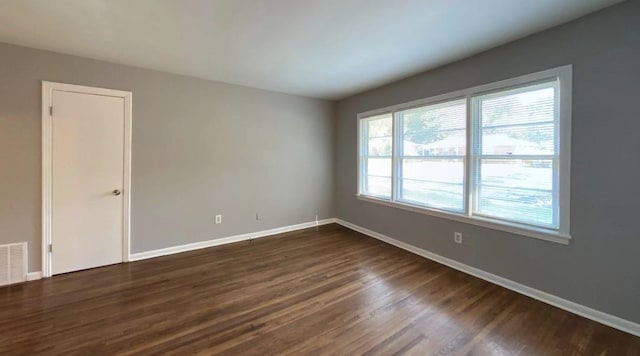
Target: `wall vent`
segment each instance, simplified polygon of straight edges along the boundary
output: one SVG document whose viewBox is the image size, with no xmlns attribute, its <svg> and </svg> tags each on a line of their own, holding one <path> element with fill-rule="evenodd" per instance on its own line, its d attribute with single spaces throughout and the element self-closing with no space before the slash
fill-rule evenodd
<svg viewBox="0 0 640 356">
<path fill-rule="evenodd" d="M 0 286 L 27 281 L 27 242 L 22 243 L 0 245 Z"/>
</svg>

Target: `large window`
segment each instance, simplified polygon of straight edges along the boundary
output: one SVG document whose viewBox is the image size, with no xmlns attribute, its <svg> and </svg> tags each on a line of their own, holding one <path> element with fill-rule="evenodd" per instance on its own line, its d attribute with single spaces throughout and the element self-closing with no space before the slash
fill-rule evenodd
<svg viewBox="0 0 640 356">
<path fill-rule="evenodd" d="M 359 115 L 359 196 L 363 199 L 530 236 L 566 243 L 569 237 L 569 186 L 570 110 L 571 66 L 551 70 L 379 110 Z"/>
<path fill-rule="evenodd" d="M 418 205 L 460 212 L 464 212 L 464 186 L 466 147 L 466 100 L 462 99 L 400 111 L 395 114 L 397 122 L 399 143 L 397 156 L 399 160 L 398 179 L 398 193 L 397 200 Z"/>
</svg>

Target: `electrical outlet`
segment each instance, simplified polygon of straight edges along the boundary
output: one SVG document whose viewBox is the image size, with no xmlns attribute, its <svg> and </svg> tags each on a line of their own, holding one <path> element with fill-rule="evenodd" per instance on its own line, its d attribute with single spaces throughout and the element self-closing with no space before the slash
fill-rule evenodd
<svg viewBox="0 0 640 356">
<path fill-rule="evenodd" d="M 462 244 L 463 242 L 462 238 L 462 233 L 458 232 L 454 232 L 454 242 L 458 244 Z"/>
<path fill-rule="evenodd" d="M 221 224 L 222 222 L 222 215 L 216 215 L 215 218 L 215 224 Z"/>
</svg>

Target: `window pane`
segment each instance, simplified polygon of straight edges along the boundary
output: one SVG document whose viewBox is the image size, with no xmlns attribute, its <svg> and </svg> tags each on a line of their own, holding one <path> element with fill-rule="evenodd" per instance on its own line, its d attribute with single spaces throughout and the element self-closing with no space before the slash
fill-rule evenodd
<svg viewBox="0 0 640 356">
<path fill-rule="evenodd" d="M 552 82 L 527 88 L 520 88 L 498 93 L 494 93 L 479 97 L 480 110 L 481 139 L 479 143 L 481 147 L 480 152 L 485 155 L 553 155 L 555 151 L 555 110 L 556 92 Z"/>
<path fill-rule="evenodd" d="M 378 176 L 391 177 L 391 158 L 367 158 L 367 175 L 373 175 Z"/>
<path fill-rule="evenodd" d="M 532 125 L 523 125 L 492 128 L 482 128 L 482 155 L 554 155 L 554 124 L 534 124 Z"/>
<path fill-rule="evenodd" d="M 371 176 L 367 176 L 365 184 L 366 188 L 365 192 L 367 195 L 378 196 L 384 198 L 389 198 L 391 194 L 391 178 L 385 177 Z"/>
<path fill-rule="evenodd" d="M 543 84 L 547 87 L 533 86 L 530 90 L 520 88 L 499 93 L 485 95 L 481 97 L 481 123 L 483 127 L 520 124 L 525 124 L 551 122 L 555 121 L 555 92 L 554 83 Z"/>
<path fill-rule="evenodd" d="M 454 155 L 465 155 L 466 149 L 466 99 L 452 101 L 403 111 L 398 114 L 402 117 L 403 133 L 403 156 L 431 156 Z"/>
<path fill-rule="evenodd" d="M 513 160 L 481 159 L 479 166 L 477 191 L 478 191 L 477 213 L 488 216 L 518 222 L 547 227 L 557 227 L 554 210 L 556 205 L 553 193 L 553 160 Z"/>
<path fill-rule="evenodd" d="M 367 138 L 384 137 L 391 137 L 392 133 L 392 119 L 391 114 L 386 114 L 384 115 L 377 116 L 366 119 L 367 130 L 368 134 Z"/>
<path fill-rule="evenodd" d="M 410 203 L 459 212 L 464 211 L 464 159 L 449 160 L 433 159 L 417 159 L 403 159 L 402 164 L 402 174 L 400 194 L 399 199 Z"/>
<path fill-rule="evenodd" d="M 392 156 L 392 141 L 391 137 L 378 137 L 376 138 L 370 138 L 368 142 L 368 156 Z"/>
<path fill-rule="evenodd" d="M 363 192 L 364 194 L 377 196 L 385 198 L 390 198 L 391 194 L 391 158 L 368 158 L 366 162 L 366 171 L 364 177 Z"/>
<path fill-rule="evenodd" d="M 363 155 L 363 165 L 361 175 L 361 193 L 384 198 L 390 198 L 391 194 L 391 178 L 392 132 L 393 119 L 391 113 L 363 119 L 362 124 L 362 144 L 361 148 Z"/>
</svg>

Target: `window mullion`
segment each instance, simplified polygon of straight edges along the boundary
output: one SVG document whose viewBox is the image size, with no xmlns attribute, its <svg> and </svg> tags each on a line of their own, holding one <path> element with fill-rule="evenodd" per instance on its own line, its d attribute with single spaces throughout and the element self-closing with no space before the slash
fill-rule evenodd
<svg viewBox="0 0 640 356">
<path fill-rule="evenodd" d="M 466 115 L 467 123 L 467 128 L 465 132 L 467 140 L 467 146 L 465 154 L 464 167 L 464 192 L 465 196 L 464 209 L 465 214 L 471 215 L 471 205 L 473 201 L 473 197 L 471 195 L 471 191 L 472 183 L 471 185 L 472 166 L 471 161 L 472 163 L 473 147 L 472 149 L 473 141 L 471 137 L 473 125 L 471 118 L 472 113 L 471 104 L 471 96 L 467 95 L 466 101 L 467 105 L 467 111 Z"/>
<path fill-rule="evenodd" d="M 392 127 L 392 174 L 391 183 L 392 187 L 391 192 L 391 201 L 397 201 L 401 187 L 401 169 L 400 165 L 401 161 L 399 158 L 402 154 L 402 121 L 401 115 L 397 112 L 392 112 L 392 118 L 393 122 Z"/>
<path fill-rule="evenodd" d="M 365 123 L 366 121 L 362 119 L 358 119 L 359 139 L 358 143 L 359 157 L 359 169 L 360 171 L 358 175 L 359 179 L 358 188 L 358 192 L 361 193 L 366 192 L 366 184 L 365 175 L 368 171 L 366 162 L 368 153 L 365 147 L 368 135 L 367 125 Z"/>
<path fill-rule="evenodd" d="M 565 131 L 562 125 L 564 117 L 561 112 L 561 105 L 570 105 L 571 100 L 562 100 L 561 83 L 561 78 L 554 82 L 555 99 L 554 97 L 554 118 L 555 116 L 554 129 L 555 134 L 554 141 L 554 148 L 555 158 L 553 162 L 553 187 L 554 193 L 553 210 L 554 208 L 553 221 L 554 225 L 558 227 L 560 231 L 568 233 L 569 229 L 569 225 L 563 225 L 564 222 L 568 222 L 570 218 L 561 216 L 566 212 L 563 208 L 564 189 L 569 187 L 564 185 L 560 178 L 569 179 L 569 174 L 561 171 L 568 168 L 571 162 L 564 162 L 564 167 L 561 166 L 563 156 L 571 149 L 567 146 L 565 151 L 560 145 L 567 145 L 570 141 L 570 136 L 564 136 Z M 564 82 L 570 86 L 570 81 Z"/>
<path fill-rule="evenodd" d="M 467 203 L 465 212 L 469 216 L 473 215 L 473 211 L 477 200 L 477 148 L 479 145 L 477 131 L 478 124 L 476 121 L 477 114 L 476 101 L 470 94 L 467 98 L 467 163 L 467 176 L 465 181 L 467 188 Z"/>
</svg>

